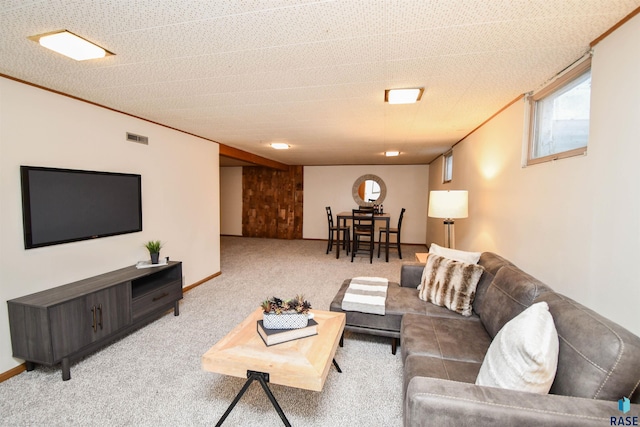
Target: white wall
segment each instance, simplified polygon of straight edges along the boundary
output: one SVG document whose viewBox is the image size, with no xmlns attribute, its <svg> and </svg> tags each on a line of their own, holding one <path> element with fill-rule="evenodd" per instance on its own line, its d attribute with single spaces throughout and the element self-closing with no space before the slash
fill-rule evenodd
<svg viewBox="0 0 640 427">
<path fill-rule="evenodd" d="M 0 302 L 0 372 L 5 372 L 22 362 L 12 357 L 6 300 L 131 265 L 149 257 L 143 242 L 158 239 L 166 243 L 160 255 L 183 261 L 184 285 L 191 284 L 220 271 L 219 240 L 219 152 L 217 144 L 131 117 L 0 77 Z M 23 239 L 19 165 L 26 165 L 135 173 L 142 174 L 143 232 L 26 250 Z M 126 131 L 149 136 L 149 146 L 124 141 Z"/>
<path fill-rule="evenodd" d="M 402 243 L 425 244 L 426 228 L 427 196 L 429 183 L 429 165 L 390 166 L 384 165 L 360 165 L 358 166 L 304 166 L 304 175 L 303 239 L 327 239 L 327 220 L 325 207 L 330 206 L 334 215 L 342 211 L 350 211 L 357 206 L 352 196 L 352 187 L 357 178 L 366 174 L 378 175 L 385 183 L 387 188 L 387 196 L 383 203 L 385 212 L 390 213 L 392 226 L 396 226 L 401 208 L 406 208 L 402 226 Z"/>
<path fill-rule="evenodd" d="M 242 186 L 242 167 L 220 167 L 220 233 L 223 235 L 229 235 L 242 236 L 242 205 L 243 201 Z"/>
<path fill-rule="evenodd" d="M 431 164 L 430 189 L 469 189 L 470 218 L 456 221 L 456 244 L 459 249 L 497 252 L 560 292 L 580 302 L 640 335 L 640 280 L 636 267 L 640 253 L 640 141 L 640 58 L 636 44 L 640 37 L 640 16 L 636 16 L 596 46 L 592 64 L 592 96 L 590 136 L 587 155 L 521 168 L 525 108 L 523 100 L 514 104 L 454 148 L 454 173 L 452 184 L 441 185 L 441 158 Z M 441 242 L 443 230 L 440 220 L 429 219 L 428 241 Z"/>
<path fill-rule="evenodd" d="M 426 206 L 429 172 L 429 165 L 391 166 L 372 165 L 374 166 L 304 166 L 304 177 L 303 239 L 327 239 L 327 224 L 325 206 L 331 206 L 334 214 L 344 211 L 349 211 L 357 205 L 352 197 L 352 185 L 357 178 L 365 174 L 375 174 L 383 179 L 387 187 L 387 196 L 383 204 L 386 212 L 391 213 L 391 225 L 396 226 L 401 208 L 406 208 L 402 229 L 402 242 L 424 244 L 426 235 Z M 242 235 L 242 167 L 222 167 L 220 173 L 221 235 Z"/>
</svg>

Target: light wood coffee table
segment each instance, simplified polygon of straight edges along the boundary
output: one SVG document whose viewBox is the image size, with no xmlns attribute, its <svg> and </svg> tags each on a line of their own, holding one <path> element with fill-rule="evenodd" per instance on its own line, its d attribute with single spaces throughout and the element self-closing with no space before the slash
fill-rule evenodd
<svg viewBox="0 0 640 427">
<path fill-rule="evenodd" d="M 258 308 L 202 356 L 202 366 L 204 370 L 242 378 L 248 378 L 245 384 L 220 420 L 217 425 L 221 425 L 254 380 L 258 380 L 286 426 L 290 425 L 287 419 L 268 386 L 269 382 L 281 385 L 316 391 L 322 391 L 332 361 L 340 373 L 340 369 L 334 359 L 336 350 L 345 325 L 346 314 L 327 311 L 311 310 L 318 325 L 318 335 L 303 338 L 267 347 L 257 333 L 257 321 L 262 319 L 262 309 Z"/>
</svg>

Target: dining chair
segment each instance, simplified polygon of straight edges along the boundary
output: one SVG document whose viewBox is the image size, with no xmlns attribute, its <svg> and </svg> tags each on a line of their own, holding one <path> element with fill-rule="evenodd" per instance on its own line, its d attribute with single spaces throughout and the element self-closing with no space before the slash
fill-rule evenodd
<svg viewBox="0 0 640 427">
<path fill-rule="evenodd" d="M 402 259 L 401 248 L 401 229 L 403 217 L 406 209 L 402 208 L 399 218 L 397 228 L 388 228 L 389 237 L 393 234 L 397 235 L 396 236 L 395 242 L 390 242 L 385 239 L 385 244 L 389 247 L 393 247 L 397 248 L 398 254 L 400 259 Z M 382 226 L 379 230 L 378 259 L 380 256 L 380 249 L 383 243 L 382 238 L 383 235 L 387 236 L 387 228 Z"/>
<path fill-rule="evenodd" d="M 328 241 L 326 253 L 327 254 L 332 250 L 335 236 L 336 245 L 342 244 L 346 251 L 347 256 L 349 254 L 350 246 L 350 227 L 345 225 L 346 226 L 335 225 L 333 221 L 333 217 L 331 209 L 328 205 L 326 209 L 328 224 Z M 341 237 L 341 232 L 342 234 L 342 240 Z M 338 254 L 335 255 L 338 257 Z"/>
<path fill-rule="evenodd" d="M 372 263 L 374 247 L 375 243 L 374 238 L 374 225 L 373 210 L 352 209 L 352 243 L 351 262 L 353 262 L 355 255 L 359 253 L 364 254 L 368 254 L 370 259 L 370 263 Z"/>
</svg>

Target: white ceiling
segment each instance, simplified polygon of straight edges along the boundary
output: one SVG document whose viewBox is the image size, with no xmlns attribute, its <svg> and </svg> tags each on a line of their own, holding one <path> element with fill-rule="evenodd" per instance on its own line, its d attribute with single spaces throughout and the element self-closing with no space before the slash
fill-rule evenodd
<svg viewBox="0 0 640 427">
<path fill-rule="evenodd" d="M 90 101 L 287 164 L 317 165 L 334 164 L 404 164 L 429 162 L 523 92 L 533 91 L 588 51 L 590 43 L 640 5 L 638 0 L 208 0 L 0 0 L 0 73 Z M 103 59 L 77 62 L 43 48 L 26 37 L 65 28 L 117 54 Z M 390 105 L 383 103 L 385 88 L 426 87 L 421 101 L 413 105 Z M 267 146 L 277 140 L 291 144 L 289 151 L 276 151 Z M 381 154 L 386 150 L 401 150 L 401 157 L 387 159 Z"/>
</svg>

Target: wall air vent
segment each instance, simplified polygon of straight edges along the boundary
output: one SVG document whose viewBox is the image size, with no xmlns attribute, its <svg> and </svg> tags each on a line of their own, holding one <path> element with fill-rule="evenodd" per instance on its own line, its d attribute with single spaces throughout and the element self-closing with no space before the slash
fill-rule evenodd
<svg viewBox="0 0 640 427">
<path fill-rule="evenodd" d="M 129 141 L 138 143 L 148 145 L 149 141 L 148 142 L 148 137 L 135 134 L 128 132 L 127 131 L 126 136 L 127 141 Z"/>
</svg>

